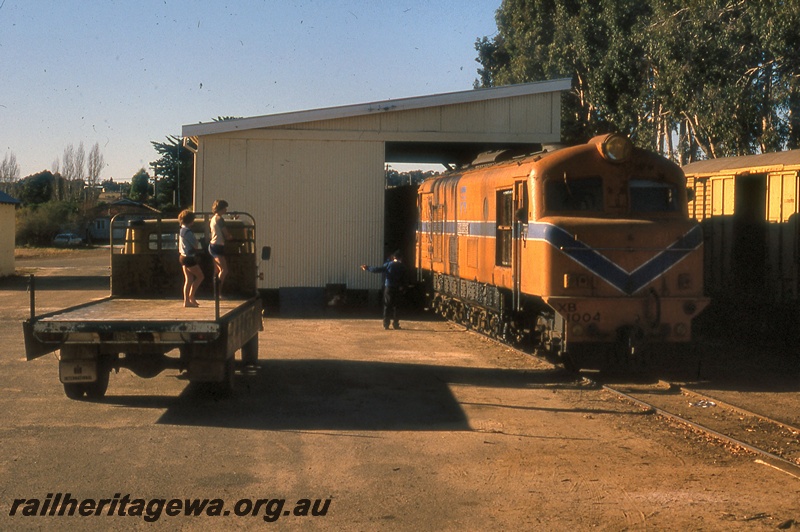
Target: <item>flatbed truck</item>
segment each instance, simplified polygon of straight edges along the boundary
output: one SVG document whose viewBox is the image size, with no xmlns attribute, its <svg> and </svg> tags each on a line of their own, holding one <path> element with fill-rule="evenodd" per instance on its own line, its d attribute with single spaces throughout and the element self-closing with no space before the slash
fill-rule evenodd
<svg viewBox="0 0 800 532">
<path fill-rule="evenodd" d="M 257 290 L 258 268 L 254 220 L 248 213 L 229 213 L 225 224 L 234 236 L 224 249 L 230 272 L 225 282 L 224 293 L 219 293 L 210 256 L 201 256 L 201 266 L 205 275 L 199 307 L 184 307 L 182 298 L 183 276 L 177 249 L 179 226 L 178 221 L 159 218 L 126 220 L 122 246 L 114 242 L 115 227 L 121 223 L 116 216 L 111 222 L 110 241 L 111 268 L 110 293 L 108 297 L 40 315 L 36 314 L 35 277 L 30 278 L 30 318 L 23 322 L 26 358 L 30 360 L 58 351 L 59 377 L 68 398 L 98 400 L 105 397 L 111 372 L 126 368 L 140 377 L 152 378 L 168 368 L 183 372 L 188 381 L 201 383 L 214 394 L 229 395 L 234 389 L 235 353 L 240 350 L 243 364 L 252 365 L 258 361 L 258 334 L 262 329 L 262 302 Z M 207 242 L 211 213 L 196 213 L 197 218 L 192 228 L 201 243 Z M 269 260 L 270 248 L 261 249 L 261 260 Z"/>
</svg>

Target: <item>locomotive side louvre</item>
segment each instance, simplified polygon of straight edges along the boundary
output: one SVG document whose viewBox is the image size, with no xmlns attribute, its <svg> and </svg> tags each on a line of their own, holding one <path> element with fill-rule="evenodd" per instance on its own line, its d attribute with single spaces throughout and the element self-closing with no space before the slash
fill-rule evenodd
<svg viewBox="0 0 800 532">
<path fill-rule="evenodd" d="M 519 171 L 504 175 L 506 168 L 480 175 L 455 174 L 438 179 L 431 179 L 422 184 L 419 191 L 419 209 L 421 220 L 418 236 L 419 253 L 417 267 L 423 270 L 470 280 L 512 290 L 513 286 L 512 265 L 511 261 L 514 225 L 513 212 L 521 197 L 527 198 L 528 193 L 527 174 L 522 173 L 527 167 L 514 165 Z"/>
<path fill-rule="evenodd" d="M 697 223 L 688 219 L 685 179 L 679 167 L 656 155 L 633 148 L 624 137 L 612 136 L 583 145 L 432 178 L 420 186 L 419 271 L 429 285 L 433 308 L 441 314 L 511 340 L 530 338 L 539 348 L 564 354 L 568 346 L 627 343 L 630 352 L 638 342 L 689 342 L 692 320 L 705 306 L 702 275 L 702 234 Z M 626 160 L 609 161 L 603 153 L 605 139 L 621 140 Z M 437 251 L 437 246 L 447 241 L 448 255 Z"/>
</svg>

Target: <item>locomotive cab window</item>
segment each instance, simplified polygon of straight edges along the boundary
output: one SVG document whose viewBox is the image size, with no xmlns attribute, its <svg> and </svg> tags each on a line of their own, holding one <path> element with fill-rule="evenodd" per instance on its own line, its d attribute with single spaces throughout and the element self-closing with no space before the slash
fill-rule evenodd
<svg viewBox="0 0 800 532">
<path fill-rule="evenodd" d="M 549 212 L 572 212 L 576 211 L 597 212 L 602 212 L 604 208 L 602 178 L 598 176 L 592 177 L 570 178 L 566 177 L 562 179 L 548 179 L 545 184 L 545 210 Z"/>
<path fill-rule="evenodd" d="M 501 266 L 511 266 L 512 244 L 512 234 L 514 218 L 514 212 L 513 189 L 497 191 L 496 230 L 496 265 Z"/>
<path fill-rule="evenodd" d="M 629 183 L 629 188 L 631 212 L 645 213 L 660 212 L 672 212 L 679 211 L 677 190 L 673 184 L 640 179 L 631 179 Z"/>
</svg>

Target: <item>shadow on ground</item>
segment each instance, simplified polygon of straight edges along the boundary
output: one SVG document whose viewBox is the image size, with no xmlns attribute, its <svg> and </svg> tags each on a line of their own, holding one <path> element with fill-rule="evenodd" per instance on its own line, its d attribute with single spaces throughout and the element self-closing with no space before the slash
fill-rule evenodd
<svg viewBox="0 0 800 532">
<path fill-rule="evenodd" d="M 451 385 L 506 388 L 578 387 L 574 375 L 561 370 L 511 370 L 363 361 L 302 360 L 263 360 L 254 368 L 244 368 L 236 373 L 236 392 L 230 399 L 216 399 L 201 387 L 190 385 L 177 397 L 107 396 L 103 402 L 128 407 L 167 408 L 157 423 L 162 424 L 274 430 L 470 430 L 466 415 L 450 389 Z"/>
</svg>

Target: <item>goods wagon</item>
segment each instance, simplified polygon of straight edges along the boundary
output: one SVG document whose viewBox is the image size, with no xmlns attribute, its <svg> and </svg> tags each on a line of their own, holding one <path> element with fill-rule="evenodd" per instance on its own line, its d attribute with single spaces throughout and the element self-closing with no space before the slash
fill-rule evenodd
<svg viewBox="0 0 800 532">
<path fill-rule="evenodd" d="M 701 223 L 704 231 L 706 293 L 715 301 L 709 316 L 716 316 L 719 324 L 736 323 L 735 331 L 745 331 L 749 336 L 766 334 L 776 339 L 790 339 L 796 331 L 800 285 L 798 274 L 799 251 L 798 198 L 800 194 L 800 149 L 783 152 L 706 160 L 684 166 L 688 186 L 694 193 L 694 199 L 689 202 L 689 214 Z"/>
</svg>

